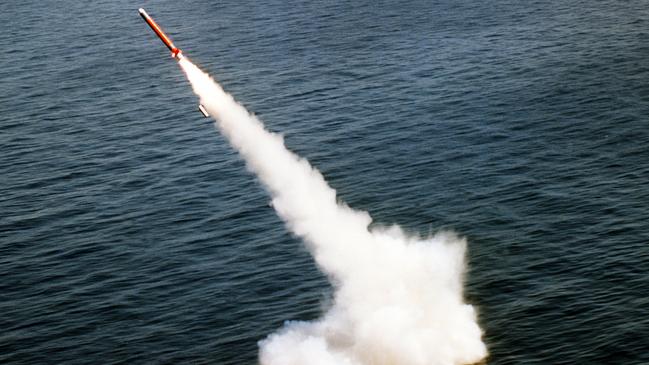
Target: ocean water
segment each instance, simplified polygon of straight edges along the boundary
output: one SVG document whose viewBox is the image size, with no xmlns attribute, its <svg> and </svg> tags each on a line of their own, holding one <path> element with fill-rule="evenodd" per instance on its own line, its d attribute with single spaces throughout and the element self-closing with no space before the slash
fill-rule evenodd
<svg viewBox="0 0 649 365">
<path fill-rule="evenodd" d="M 256 364 L 259 342 L 289 320 L 314 320 L 327 308 L 332 288 L 300 240 L 290 235 L 269 204 L 268 195 L 214 126 L 196 111 L 197 100 L 178 66 L 136 12 L 141 5 L 165 28 L 180 48 L 274 131 L 282 134 L 288 147 L 318 168 L 343 201 L 372 215 L 377 225 L 398 224 L 416 235 L 451 229 L 468 239 L 465 299 L 475 306 L 489 352 L 488 364 L 649 364 L 649 188 L 645 183 L 649 175 L 649 9 L 643 1 L 555 1 L 323 2 L 319 3 L 206 1 L 96 1 L 88 4 L 64 0 L 56 2 L 10 1 L 0 4 L 0 41 L 4 45 L 0 77 L 0 362 L 9 364 L 144 363 Z"/>
</svg>

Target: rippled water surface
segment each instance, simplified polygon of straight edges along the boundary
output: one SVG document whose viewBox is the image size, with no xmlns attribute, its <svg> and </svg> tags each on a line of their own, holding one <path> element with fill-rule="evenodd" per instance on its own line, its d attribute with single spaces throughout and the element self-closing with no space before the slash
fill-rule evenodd
<svg viewBox="0 0 649 365">
<path fill-rule="evenodd" d="M 489 364 L 649 364 L 649 105 L 649 9 L 644 1 L 414 1 L 298 2 L 116 1 L 5 2 L 0 5 L 0 41 L 3 45 L 0 73 L 0 362 L 13 364 L 152 363 L 255 364 L 258 342 L 290 320 L 318 318 L 332 289 L 300 241 L 290 236 L 269 205 L 269 198 L 228 144 L 196 110 L 197 100 L 176 64 L 137 14 L 141 5 L 165 27 L 180 48 L 266 123 L 269 129 L 284 134 L 288 148 L 312 161 L 347 204 L 371 213 L 377 224 L 399 224 L 412 233 L 426 234 L 449 228 L 469 238 L 466 298 L 477 307 L 490 355 Z"/>
</svg>

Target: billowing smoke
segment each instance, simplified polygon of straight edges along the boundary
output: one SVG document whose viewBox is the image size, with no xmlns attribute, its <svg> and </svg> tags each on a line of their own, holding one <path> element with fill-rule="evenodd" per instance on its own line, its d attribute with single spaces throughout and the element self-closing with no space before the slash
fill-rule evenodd
<svg viewBox="0 0 649 365">
<path fill-rule="evenodd" d="M 476 363 L 485 358 L 487 353 L 473 307 L 463 302 L 463 284 L 465 241 L 450 233 L 441 233 L 429 238 L 409 237 L 398 227 L 370 230 L 371 217 L 368 213 L 354 210 L 336 200 L 336 192 L 328 186 L 322 175 L 305 160 L 286 149 L 281 136 L 266 131 L 261 122 L 240 105 L 213 80 L 189 61 L 184 58 L 180 63 L 201 103 L 216 120 L 216 124 L 270 193 L 273 206 L 290 231 L 304 240 L 322 271 L 327 274 L 335 290 L 331 306 L 321 319 L 311 322 L 287 322 L 283 328 L 260 342 L 260 364 L 265 365 L 451 365 Z"/>
</svg>

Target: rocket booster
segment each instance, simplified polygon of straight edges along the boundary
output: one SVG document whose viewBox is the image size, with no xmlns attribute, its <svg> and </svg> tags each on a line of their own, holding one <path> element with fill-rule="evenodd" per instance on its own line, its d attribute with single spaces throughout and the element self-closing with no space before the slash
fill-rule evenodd
<svg viewBox="0 0 649 365">
<path fill-rule="evenodd" d="M 164 32 L 161 28 L 146 12 L 143 8 L 139 8 L 139 13 L 145 21 L 151 28 L 171 52 L 172 57 L 180 61 L 183 57 L 182 52 L 175 46 L 171 40 Z"/>
</svg>

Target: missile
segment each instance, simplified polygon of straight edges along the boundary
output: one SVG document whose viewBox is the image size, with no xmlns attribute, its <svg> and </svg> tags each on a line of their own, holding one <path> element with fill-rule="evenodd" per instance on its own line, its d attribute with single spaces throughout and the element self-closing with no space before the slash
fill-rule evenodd
<svg viewBox="0 0 649 365">
<path fill-rule="evenodd" d="M 145 21 L 151 28 L 171 52 L 172 57 L 180 61 L 183 57 L 182 52 L 176 47 L 168 36 L 164 32 L 161 28 L 146 12 L 143 8 L 139 8 L 139 13 Z"/>
<path fill-rule="evenodd" d="M 151 28 L 171 52 L 172 57 L 179 61 L 183 59 L 184 57 L 181 50 L 176 47 L 168 36 L 164 32 L 161 28 L 146 12 L 143 8 L 139 8 L 139 13 L 145 21 Z M 207 111 L 203 105 L 199 104 L 199 110 L 204 117 L 210 117 Z"/>
</svg>

